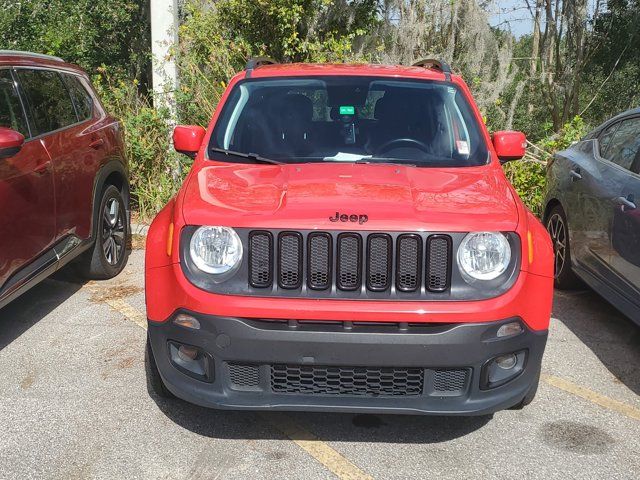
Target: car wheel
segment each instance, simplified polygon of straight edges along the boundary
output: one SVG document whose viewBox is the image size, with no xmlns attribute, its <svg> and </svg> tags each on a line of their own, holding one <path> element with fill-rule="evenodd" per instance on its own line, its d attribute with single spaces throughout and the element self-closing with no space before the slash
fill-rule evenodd
<svg viewBox="0 0 640 480">
<path fill-rule="evenodd" d="M 158 369 L 148 336 L 147 337 L 145 352 L 145 370 L 147 382 L 147 388 L 150 394 L 162 398 L 175 398 L 175 396 L 168 390 L 161 377 Z"/>
<path fill-rule="evenodd" d="M 546 227 L 551 237 L 554 253 L 554 284 L 557 289 L 572 289 L 580 286 L 580 281 L 571 268 L 571 254 L 566 216 L 561 206 L 557 205 L 552 210 L 549 215 L 546 223 Z"/>
<path fill-rule="evenodd" d="M 119 274 L 125 267 L 129 253 L 128 242 L 130 228 L 124 200 L 120 191 L 115 186 L 109 185 L 104 189 L 98 212 L 99 217 L 96 227 L 96 239 L 93 246 L 80 260 L 78 267 L 79 273 L 87 279 L 100 280 L 112 278 Z"/>
</svg>

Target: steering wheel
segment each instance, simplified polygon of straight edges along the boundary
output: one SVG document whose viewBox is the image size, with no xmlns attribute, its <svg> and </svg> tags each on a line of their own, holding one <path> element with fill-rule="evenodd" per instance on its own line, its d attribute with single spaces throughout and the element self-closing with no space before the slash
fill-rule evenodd
<svg viewBox="0 0 640 480">
<path fill-rule="evenodd" d="M 430 153 L 430 148 L 424 143 L 418 140 L 410 138 L 401 138 L 388 141 L 376 149 L 376 154 L 390 150 L 394 148 L 398 148 L 403 145 L 410 147 L 418 148 L 426 153 Z"/>
</svg>

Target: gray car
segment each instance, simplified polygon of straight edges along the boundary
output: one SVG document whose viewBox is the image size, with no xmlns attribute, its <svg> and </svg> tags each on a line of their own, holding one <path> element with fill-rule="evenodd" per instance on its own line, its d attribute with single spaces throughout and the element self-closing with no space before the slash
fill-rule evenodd
<svg viewBox="0 0 640 480">
<path fill-rule="evenodd" d="M 623 113 L 601 125 L 579 142 L 555 155 L 547 170 L 547 193 L 545 205 L 544 222 L 554 243 L 555 261 L 555 286 L 561 290 L 578 286 L 582 280 L 635 322 L 640 324 L 640 107 Z"/>
</svg>

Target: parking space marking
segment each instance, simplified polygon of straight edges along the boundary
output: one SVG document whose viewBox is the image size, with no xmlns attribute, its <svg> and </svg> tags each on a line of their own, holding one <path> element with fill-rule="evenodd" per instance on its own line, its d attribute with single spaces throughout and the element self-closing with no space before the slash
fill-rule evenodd
<svg viewBox="0 0 640 480">
<path fill-rule="evenodd" d="M 330 446 L 294 421 L 287 414 L 273 413 L 266 414 L 264 413 L 260 415 L 264 421 L 278 430 L 291 440 L 339 478 L 343 480 L 371 480 L 374 478 L 367 474 Z"/>
<path fill-rule="evenodd" d="M 634 407 L 630 405 L 600 394 L 562 378 L 547 374 L 542 374 L 541 378 L 545 383 L 601 406 L 605 408 L 621 414 L 633 419 L 640 420 L 640 409 Z"/>
<path fill-rule="evenodd" d="M 374 480 L 371 476 L 364 472 L 334 449 L 284 414 L 273 414 L 261 415 L 262 420 L 274 427 L 310 455 L 317 461 L 342 480 Z M 147 320 L 144 314 L 123 299 L 104 299 L 106 304 L 121 314 L 127 319 L 147 331 Z M 94 291 L 93 287 L 88 287 Z"/>
</svg>

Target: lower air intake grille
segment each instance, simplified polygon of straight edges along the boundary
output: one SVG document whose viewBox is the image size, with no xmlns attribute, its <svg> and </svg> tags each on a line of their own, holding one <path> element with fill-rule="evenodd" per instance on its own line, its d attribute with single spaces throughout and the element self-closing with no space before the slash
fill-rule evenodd
<svg viewBox="0 0 640 480">
<path fill-rule="evenodd" d="M 278 393 L 373 396 L 417 396 L 423 394 L 424 370 L 420 368 L 386 368 L 364 367 L 314 366 L 284 365 L 271 365 L 271 387 L 273 392 Z"/>
<path fill-rule="evenodd" d="M 464 369 L 455 369 L 451 370 L 435 370 L 433 380 L 433 389 L 435 393 L 441 392 L 446 393 L 452 393 L 464 391 L 467 382 L 468 370 Z"/>
<path fill-rule="evenodd" d="M 229 375 L 230 380 L 233 386 L 238 387 L 257 387 L 260 381 L 259 368 L 257 365 L 253 365 L 236 363 L 228 363 Z"/>
</svg>

